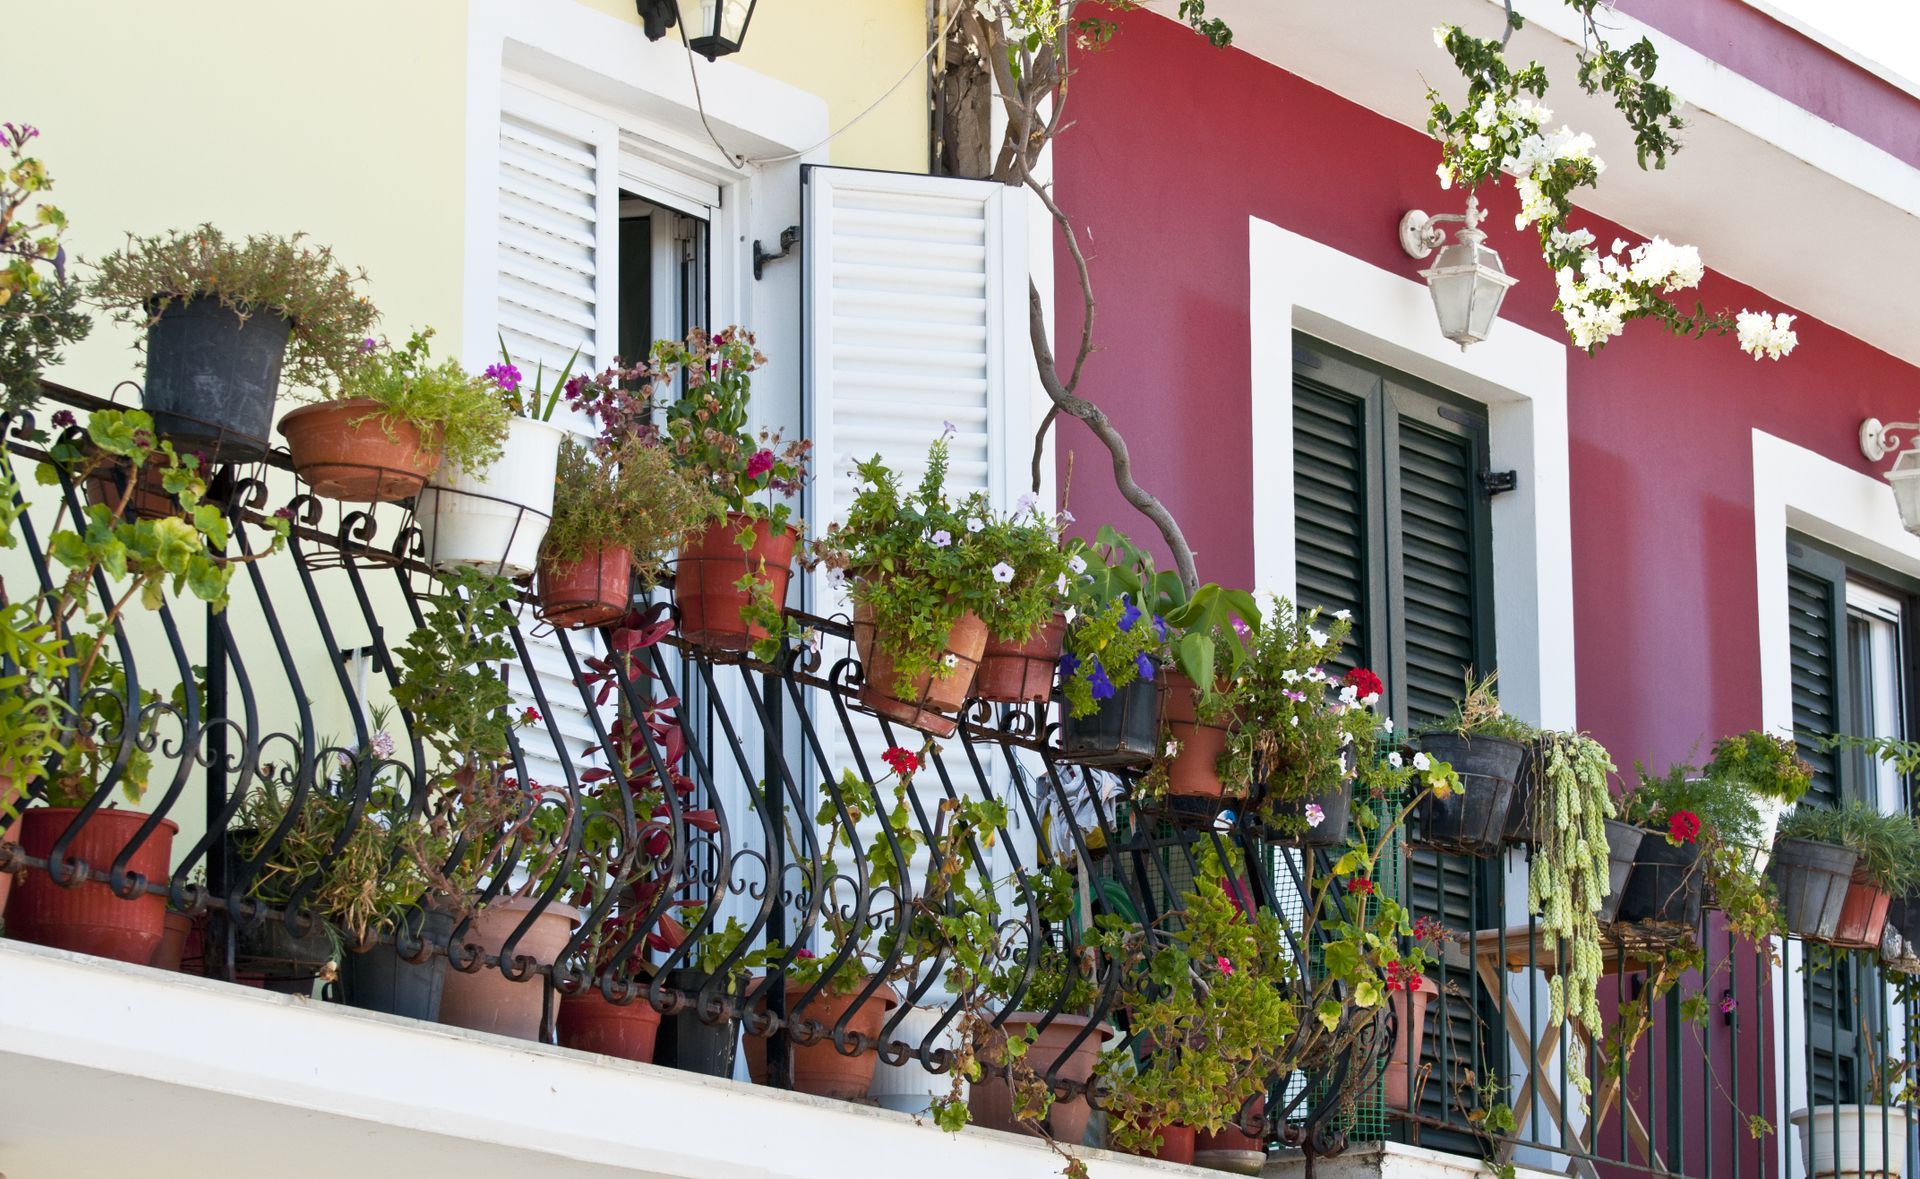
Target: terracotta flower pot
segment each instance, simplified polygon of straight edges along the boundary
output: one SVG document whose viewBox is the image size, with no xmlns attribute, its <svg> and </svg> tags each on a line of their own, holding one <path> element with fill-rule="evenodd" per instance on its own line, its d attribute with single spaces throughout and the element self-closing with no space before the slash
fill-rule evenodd
<svg viewBox="0 0 1920 1179">
<path fill-rule="evenodd" d="M 1412 991 L 1395 991 L 1391 999 L 1395 1011 L 1397 1028 L 1395 1042 L 1384 1081 L 1384 1100 L 1387 1107 L 1404 1110 L 1409 1108 L 1410 1080 L 1420 1066 L 1413 1046 L 1423 1044 L 1426 1015 L 1429 1003 L 1439 990 L 1433 980 L 1422 975 L 1419 987 Z"/>
<path fill-rule="evenodd" d="M 518 981 L 507 979 L 496 966 L 482 966 L 472 972 L 450 969 L 444 985 L 439 1020 L 442 1024 L 530 1040 L 539 1039 L 545 976 L 533 973 Z M 550 903 L 514 947 L 514 954 L 549 966 L 557 959 L 581 919 L 580 911 L 567 904 Z M 536 903 L 534 899 L 517 897 L 494 901 L 474 917 L 464 934 L 464 944 L 478 946 L 483 954 L 497 954 Z"/>
<path fill-rule="evenodd" d="M 165 490 L 159 470 L 150 463 L 141 469 L 122 512 L 122 519 L 131 522 L 162 519 L 179 515 L 179 508 L 173 497 Z M 118 505 L 132 475 L 131 460 L 116 458 L 95 466 L 83 482 L 87 502 L 112 509 Z"/>
<path fill-rule="evenodd" d="M 1181 1125 L 1161 1126 L 1157 1132 L 1160 1142 L 1159 1146 L 1150 1152 L 1148 1156 L 1163 1161 L 1187 1165 L 1193 1165 L 1196 1148 L 1196 1133 L 1194 1127 Z"/>
<path fill-rule="evenodd" d="M 731 512 L 725 521 L 709 527 L 683 549 L 676 565 L 675 599 L 679 607 L 681 636 L 692 645 L 725 650 L 746 650 L 769 634 L 763 626 L 748 623 L 741 615 L 751 596 L 736 584 L 751 573 L 767 586 L 775 605 L 785 605 L 797 535 L 790 527 L 775 533 L 766 520 L 753 521 L 753 546 L 743 551 L 737 538 L 747 518 Z"/>
<path fill-rule="evenodd" d="M 1055 1075 L 1059 1079 L 1085 1083 L 1091 1076 L 1104 1042 L 1114 1033 L 1105 1025 L 1096 1026 L 1064 1061 L 1060 1057 L 1091 1021 L 1081 1015 L 1058 1015 L 1043 1029 L 1023 1060 L 1042 1077 L 1059 1061 Z M 989 1128 L 1015 1132 L 1029 1132 L 1014 1119 L 1011 1089 L 1004 1076 L 989 1076 L 973 1084 L 969 1103 L 972 1123 Z M 1083 1095 L 1066 1101 L 1055 1099 L 1046 1120 L 1053 1139 L 1069 1146 L 1082 1143 L 1091 1112 Z M 1046 1017 L 1042 1012 L 1012 1012 L 1003 1025 L 1008 1037 L 1022 1035 Z"/>
<path fill-rule="evenodd" d="M 631 552 L 623 547 L 601 546 L 575 561 L 559 562 L 542 557 L 537 574 L 541 618 L 556 626 L 574 628 L 599 626 L 616 620 L 626 613 L 630 602 Z"/>
<path fill-rule="evenodd" d="M 1225 749 L 1228 734 L 1225 726 L 1200 722 L 1197 716 L 1195 687 L 1188 676 L 1169 670 L 1162 675 L 1162 719 L 1172 740 L 1179 745 L 1169 767 L 1169 794 L 1176 797 L 1219 799 L 1224 795 L 1224 785 L 1217 771 L 1218 760 Z"/>
<path fill-rule="evenodd" d="M 1023 642 L 989 636 L 975 678 L 972 695 L 984 701 L 1009 704 L 1042 703 L 1050 698 L 1066 630 L 1066 616 L 1057 614 Z"/>
<path fill-rule="evenodd" d="M 441 438 L 425 436 L 417 426 L 400 419 L 386 418 L 379 403 L 364 398 L 305 406 L 287 413 L 277 429 L 287 440 L 293 470 L 318 495 L 348 502 L 367 503 L 390 502 L 415 496 L 442 464 Z"/>
<path fill-rule="evenodd" d="M 165 915 L 162 939 L 147 964 L 157 969 L 173 972 L 180 972 L 184 961 L 187 943 L 193 927 L 193 919 L 189 914 L 169 910 Z"/>
<path fill-rule="evenodd" d="M 853 990 L 844 994 L 824 993 L 788 1015 L 790 1025 L 804 1019 L 824 1025 L 820 1037 L 807 1044 L 791 1043 L 793 1087 L 796 1091 L 843 1100 L 866 1102 L 879 1058 L 871 1049 L 846 1056 L 835 1045 L 832 1033 L 851 1009 L 855 1012 L 845 1027 L 849 1037 L 857 1033 L 876 1040 L 901 998 L 891 987 L 883 986 L 855 1010 L 854 1006 L 870 981 L 870 975 L 858 979 Z M 743 1045 L 750 1077 L 755 1084 L 767 1084 L 769 1036 L 747 1035 Z M 765 982 L 764 976 L 756 977 L 748 986 L 749 1003 Z M 788 997 L 791 1001 L 804 990 L 790 983 Z"/>
<path fill-rule="evenodd" d="M 1194 1166 L 1241 1174 L 1258 1175 L 1268 1159 L 1263 1138 L 1250 1135 L 1230 1126 L 1216 1132 L 1196 1132 Z M 1253 1105 L 1256 1116 L 1264 1114 L 1266 1101 L 1263 1096 Z"/>
<path fill-rule="evenodd" d="M 561 998 L 557 1020 L 558 1041 L 563 1047 L 644 1063 L 651 1063 L 661 1019 L 660 1014 L 645 998 L 644 988 L 639 988 L 635 998 L 624 1006 L 610 1001 L 596 988 Z"/>
<path fill-rule="evenodd" d="M 859 702 L 882 717 L 940 737 L 950 736 L 958 726 L 956 716 L 965 705 L 988 637 L 984 623 L 971 612 L 963 613 L 949 631 L 944 656 L 952 662 L 943 675 L 922 674 L 901 693 L 892 657 L 887 651 L 886 636 L 877 630 L 866 607 L 856 607 L 853 624 L 856 649 L 863 666 L 864 682 Z"/>
<path fill-rule="evenodd" d="M 1869 883 L 1862 869 L 1856 868 L 1848 886 L 1840 917 L 1831 941 L 1836 947 L 1874 949 L 1880 945 L 1892 896 Z"/>
<path fill-rule="evenodd" d="M 123 900 L 108 884 L 94 881 L 70 887 L 57 884 L 45 870 L 33 870 L 20 877 L 7 910 L 9 936 L 37 944 L 143 965 L 148 964 L 165 936 L 166 904 L 164 895 L 143 893 Z M 99 810 L 89 817 L 66 848 L 66 859 L 84 861 L 90 870 L 107 872 L 133 841 L 148 814 L 115 808 Z M 21 845 L 29 855 L 44 859 L 78 814 L 78 808 L 35 808 L 23 812 L 18 831 Z M 164 818 L 137 848 L 126 869 L 154 883 L 165 880 L 170 867 L 172 841 L 179 828 Z"/>
</svg>

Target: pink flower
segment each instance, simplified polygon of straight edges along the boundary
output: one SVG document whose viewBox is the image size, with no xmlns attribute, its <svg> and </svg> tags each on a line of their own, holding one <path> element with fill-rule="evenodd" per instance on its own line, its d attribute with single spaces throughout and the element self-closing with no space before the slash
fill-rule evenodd
<svg viewBox="0 0 1920 1179">
<path fill-rule="evenodd" d="M 1224 955 L 1217 957 L 1217 965 L 1223 975 L 1233 975 L 1234 969 L 1232 964 Z"/>
<path fill-rule="evenodd" d="M 746 465 L 746 475 L 750 478 L 757 478 L 769 471 L 774 465 L 775 457 L 772 451 L 763 448 L 750 457 Z"/>
</svg>

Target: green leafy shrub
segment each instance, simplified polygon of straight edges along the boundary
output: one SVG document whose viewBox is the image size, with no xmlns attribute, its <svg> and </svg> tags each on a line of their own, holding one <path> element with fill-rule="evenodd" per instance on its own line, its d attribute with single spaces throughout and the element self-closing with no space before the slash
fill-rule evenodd
<svg viewBox="0 0 1920 1179">
<path fill-rule="evenodd" d="M 304 233 L 289 237 L 255 234 L 236 244 L 209 223 L 193 229 L 142 237 L 129 235 L 127 246 L 95 262 L 88 295 L 120 322 L 149 327 L 172 304 L 208 297 L 245 318 L 255 314 L 282 315 L 292 324 L 282 375 L 287 386 L 324 389 L 347 377 L 359 359 L 378 313 L 368 299 L 354 289 L 366 276 L 340 266 L 329 248 L 304 244 Z"/>
<path fill-rule="evenodd" d="M 1716 742 L 1706 771 L 1709 776 L 1741 784 L 1754 795 L 1790 805 L 1798 802 L 1812 784 L 1813 767 L 1799 758 L 1795 741 L 1761 731 L 1751 731 Z"/>
</svg>

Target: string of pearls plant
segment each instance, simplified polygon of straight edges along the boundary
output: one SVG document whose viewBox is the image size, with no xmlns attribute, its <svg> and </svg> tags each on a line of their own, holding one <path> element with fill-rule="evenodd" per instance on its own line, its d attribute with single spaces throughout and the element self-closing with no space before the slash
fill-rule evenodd
<svg viewBox="0 0 1920 1179">
<path fill-rule="evenodd" d="M 1616 815 L 1608 782 L 1616 767 L 1605 748 L 1584 734 L 1544 733 L 1540 755 L 1541 789 L 1547 808 L 1541 840 L 1529 873 L 1529 907 L 1541 917 L 1544 934 L 1568 943 L 1561 967 L 1550 981 L 1550 1021 L 1563 1027 L 1575 1021 L 1595 1038 L 1604 1032 L 1597 992 L 1604 966 L 1597 914 L 1607 894 L 1609 848 L 1605 822 Z M 1582 1037 L 1566 1034 L 1567 1070 L 1580 1094 L 1583 1111 L 1591 1092 Z"/>
</svg>

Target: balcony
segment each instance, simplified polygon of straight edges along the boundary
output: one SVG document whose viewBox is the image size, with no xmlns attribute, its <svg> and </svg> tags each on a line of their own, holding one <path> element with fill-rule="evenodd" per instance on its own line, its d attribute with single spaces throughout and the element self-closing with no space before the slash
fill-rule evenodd
<svg viewBox="0 0 1920 1179">
<path fill-rule="evenodd" d="M 481 1172 L 686 1175 L 818 1173 L 850 1149 L 886 1168 L 1049 1174 L 1070 1154 L 1113 1176 L 1154 1165 L 1099 1150 L 1107 1060 L 1153 1060 L 1108 945 L 1166 946 L 1214 864 L 1250 865 L 1232 892 L 1249 913 L 1275 913 L 1299 978 L 1322 977 L 1323 926 L 1301 916 L 1334 853 L 1300 848 L 1240 821 L 1140 805 L 1131 775 L 1097 776 L 1061 761 L 1053 706 L 970 706 L 952 737 L 933 741 L 863 709 L 860 668 L 845 621 L 806 616 L 811 638 L 773 662 L 688 647 L 643 597 L 625 619 L 597 630 L 553 628 L 526 594 L 509 602 L 507 682 L 528 702 L 495 715 L 511 767 L 494 792 L 448 779 L 421 732 L 380 705 L 416 630 L 449 604 L 406 504 L 359 510 L 306 495 L 277 454 L 219 470 L 210 493 L 230 527 L 231 603 L 216 613 L 173 596 L 112 626 L 106 674 L 73 688 L 68 703 L 94 721 L 88 796 L 70 817 L 34 805 L 0 859 L 13 878 L 8 934 L 0 958 L 0 1074 L 14 1081 L 0 1159 L 16 1179 L 66 1165 L 204 1170 L 208 1125 L 228 1126 L 282 1174 L 335 1173 L 350 1156 Z M 1379 871 L 1382 892 L 1411 902 L 1438 889 L 1463 917 L 1437 935 L 1433 987 L 1341 1013 L 1334 1045 L 1239 1108 L 1232 1127 L 1200 1140 L 1201 1159 L 1258 1170 L 1477 1174 L 1486 1164 L 1555 1173 L 1708 1177 L 1802 1175 L 1784 1113 L 1800 1104 L 1868 1098 L 1860 1061 L 1901 1055 L 1906 1007 L 1888 1007 L 1876 964 L 1786 943 L 1784 964 L 1708 925 L 1709 972 L 1651 969 L 1648 946 L 1621 933 L 1608 952 L 1602 997 L 1614 1024 L 1642 1010 L 1647 1033 L 1624 1059 L 1551 1022 L 1548 983 L 1563 951 L 1526 913 L 1526 851 L 1481 859 L 1393 853 Z M 994 1123 L 994 1086 L 1049 1090 L 1054 1146 L 986 1128 L 944 1135 L 926 1117 L 971 1046 L 1028 1028 L 1038 1037 L 1021 1064 L 985 1061 L 970 1094 L 974 1121 Z M 57 584 L 47 539 L 55 515 L 128 490 L 123 483 L 33 480 L 49 444 L 21 420 L 7 434 L 6 460 L 30 502 L 5 568 L 10 586 Z M 53 932 L 48 913 L 90 900 L 82 931 Z M 359 911 L 332 886 L 344 878 L 386 893 Z M 85 414 L 110 403 L 62 389 L 50 400 Z M 1896 1130 L 1894 1173 L 1915 1174 L 1905 1130 Z M 310 1134 L 355 1154 L 287 1150 Z M 97 1133 L 106 1110 L 125 1114 L 124 1134 Z M 1422 1050 L 1394 1049 L 1418 1025 Z M 823 1079 L 853 1061 L 855 1080 Z"/>
</svg>

